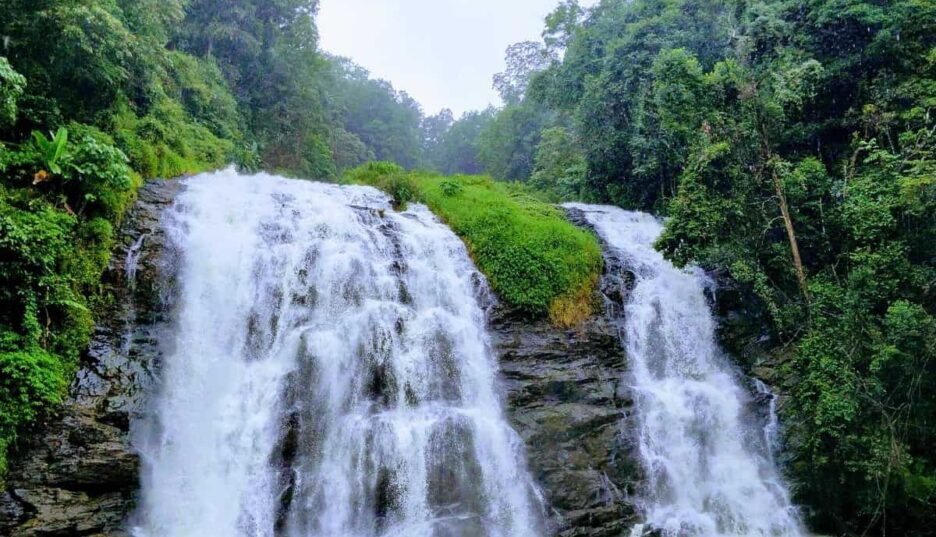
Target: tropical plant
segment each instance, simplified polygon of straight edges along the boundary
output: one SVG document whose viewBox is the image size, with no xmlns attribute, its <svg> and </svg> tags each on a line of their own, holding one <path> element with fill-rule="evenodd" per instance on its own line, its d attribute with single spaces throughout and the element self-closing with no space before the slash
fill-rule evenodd
<svg viewBox="0 0 936 537">
<path fill-rule="evenodd" d="M 34 131 L 32 136 L 38 150 L 38 154 L 42 165 L 49 171 L 57 175 L 62 175 L 63 171 L 60 162 L 64 156 L 67 148 L 68 140 L 68 130 L 61 126 L 52 137 L 51 139 L 47 138 L 42 132 Z M 38 173 L 36 183 L 41 182 Z"/>
</svg>

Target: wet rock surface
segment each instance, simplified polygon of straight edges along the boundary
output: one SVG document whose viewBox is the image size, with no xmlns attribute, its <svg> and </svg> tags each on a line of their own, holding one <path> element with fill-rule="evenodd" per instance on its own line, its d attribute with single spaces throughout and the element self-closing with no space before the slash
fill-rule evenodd
<svg viewBox="0 0 936 537">
<path fill-rule="evenodd" d="M 492 316 L 491 329 L 494 344 L 500 358 L 501 375 L 508 395 L 508 409 L 513 425 L 526 443 L 529 468 L 542 490 L 560 536 L 618 536 L 633 523 L 633 508 L 628 499 L 634 491 L 639 470 L 631 454 L 633 446 L 628 436 L 626 422 L 632 418 L 632 402 L 623 384 L 625 362 L 615 329 L 598 317 L 575 330 L 559 331 L 548 323 L 511 320 L 509 314 L 498 312 Z"/>
<path fill-rule="evenodd" d="M 170 270 L 166 239 L 159 224 L 161 216 L 181 187 L 178 181 L 151 182 L 141 189 L 139 201 L 128 215 L 120 233 L 120 244 L 105 275 L 105 285 L 113 297 L 108 308 L 101 315 L 90 347 L 83 359 L 65 407 L 12 451 L 5 490 L 0 491 L 0 534 L 15 537 L 44 537 L 73 536 L 124 537 L 126 518 L 134 509 L 139 479 L 139 460 L 130 443 L 130 418 L 142 410 L 143 397 L 152 382 L 152 370 L 160 354 L 158 335 L 172 290 L 165 288 L 162 282 L 174 281 L 165 274 Z"/>
<path fill-rule="evenodd" d="M 493 344 L 498 355 L 512 423 L 526 443 L 529 468 L 544 493 L 557 534 L 563 537 L 619 537 L 637 521 L 631 499 L 640 480 L 640 469 L 634 450 L 633 403 L 625 383 L 626 359 L 619 337 L 620 327 L 611 322 L 613 309 L 622 307 L 633 281 L 620 262 L 609 257 L 596 306 L 596 314 L 583 325 L 569 330 L 559 330 L 546 321 L 522 320 L 497 307 L 491 314 L 490 330 Z M 573 212 L 569 217 L 575 222 L 585 226 L 583 219 Z"/>
</svg>

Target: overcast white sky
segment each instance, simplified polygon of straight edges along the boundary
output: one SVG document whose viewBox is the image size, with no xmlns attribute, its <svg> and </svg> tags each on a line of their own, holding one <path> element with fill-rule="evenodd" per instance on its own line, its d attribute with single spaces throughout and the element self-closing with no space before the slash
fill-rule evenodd
<svg viewBox="0 0 936 537">
<path fill-rule="evenodd" d="M 500 104 L 497 95 L 491 87 L 492 75 L 503 70 L 505 49 L 512 43 L 540 38 L 545 18 L 560 0 L 321 0 L 318 21 L 322 48 L 334 54 L 349 57 L 371 72 L 373 76 L 391 81 L 396 89 L 406 91 L 422 104 L 428 116 L 447 106 L 458 116 L 465 111 L 485 108 L 489 103 Z M 582 0 L 582 6 L 594 5 L 598 0 Z"/>
</svg>

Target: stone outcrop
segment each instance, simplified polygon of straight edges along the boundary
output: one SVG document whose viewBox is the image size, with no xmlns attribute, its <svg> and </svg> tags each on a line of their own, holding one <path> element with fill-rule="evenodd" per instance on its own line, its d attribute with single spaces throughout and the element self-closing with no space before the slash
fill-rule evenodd
<svg viewBox="0 0 936 537">
<path fill-rule="evenodd" d="M 166 298 L 172 294 L 161 282 L 173 281 L 164 274 L 172 268 L 166 253 L 168 244 L 159 224 L 162 212 L 168 207 L 181 185 L 176 180 L 149 183 L 140 192 L 140 199 L 128 216 L 120 236 L 121 243 L 105 276 L 105 283 L 112 296 L 111 305 L 101 318 L 64 408 L 12 452 L 5 490 L 0 491 L 0 534 L 15 537 L 125 536 L 125 524 L 134 507 L 139 480 L 139 457 L 131 447 L 130 430 L 131 417 L 142 410 L 143 397 L 151 383 L 159 354 L 158 333 L 164 320 Z"/>
<path fill-rule="evenodd" d="M 614 309 L 622 307 L 634 280 L 618 260 L 608 257 L 594 316 L 581 326 L 568 330 L 557 329 L 548 322 L 518 319 L 496 307 L 491 316 L 490 329 L 508 399 L 508 410 L 514 426 L 526 442 L 530 470 L 542 489 L 558 534 L 563 537 L 619 537 L 636 522 L 632 501 L 641 475 L 635 455 L 632 399 L 624 383 L 627 365 L 619 334 L 620 327 L 612 321 Z M 581 215 L 572 212 L 569 217 L 580 225 L 587 226 Z"/>
<path fill-rule="evenodd" d="M 633 524 L 634 514 L 630 501 L 639 471 L 632 458 L 633 448 L 626 424 L 632 417 L 632 402 L 622 383 L 625 363 L 615 329 L 598 316 L 575 330 L 559 331 L 546 322 L 525 322 L 513 320 L 507 315 L 498 312 L 492 317 L 491 330 L 508 398 L 508 409 L 513 425 L 526 443 L 529 469 L 543 491 L 559 536 L 616 537 Z"/>
</svg>

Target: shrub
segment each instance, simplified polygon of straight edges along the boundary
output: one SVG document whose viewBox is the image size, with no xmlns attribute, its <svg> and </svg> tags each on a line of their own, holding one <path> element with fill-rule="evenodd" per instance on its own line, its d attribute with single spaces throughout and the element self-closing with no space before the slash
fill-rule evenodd
<svg viewBox="0 0 936 537">
<path fill-rule="evenodd" d="M 405 209 L 409 202 L 419 201 L 419 187 L 416 183 L 415 179 L 402 168 L 395 164 L 383 162 L 374 162 L 352 170 L 345 176 L 345 182 L 374 186 L 391 196 L 394 207 L 401 209 Z"/>
<path fill-rule="evenodd" d="M 206 127 L 195 123 L 182 106 L 172 99 L 162 98 L 154 106 L 150 113 L 140 118 L 126 102 L 117 105 L 112 121 L 111 130 L 117 146 L 128 156 L 130 165 L 145 178 L 170 178 L 222 167 L 237 159 L 236 145 L 232 141 L 219 138 Z"/>
<path fill-rule="evenodd" d="M 413 188 L 412 198 L 424 202 L 464 240 L 477 266 L 487 277 L 493 289 L 505 303 L 526 315 L 548 317 L 558 326 L 573 326 L 592 314 L 592 297 L 603 263 L 600 247 L 595 236 L 568 223 L 561 210 L 543 201 L 536 194 L 520 185 L 495 182 L 488 177 L 460 176 L 448 178 L 420 173 L 405 174 L 398 166 L 376 162 L 351 171 L 345 177 L 346 181 L 377 186 L 398 199 L 402 192 Z"/>
<path fill-rule="evenodd" d="M 82 214 L 87 211 L 94 215 L 102 215 L 113 219 L 123 212 L 127 199 L 127 194 L 133 186 L 131 170 L 126 155 L 114 145 L 111 139 L 96 129 L 76 126 L 76 141 L 66 154 L 64 173 L 68 198 L 76 204 Z"/>
<path fill-rule="evenodd" d="M 14 123 L 16 118 L 17 110 L 17 102 L 23 94 L 26 84 L 25 78 L 13 69 L 5 57 L 0 56 L 0 128 L 3 128 Z"/>
<path fill-rule="evenodd" d="M 352 169 L 346 172 L 343 177 L 343 182 L 359 184 L 364 184 L 373 185 L 380 177 L 395 174 L 402 174 L 406 172 L 402 167 L 394 163 L 377 161 L 379 162 L 371 162 Z"/>
<path fill-rule="evenodd" d="M 59 163 L 64 155 L 68 140 L 68 130 L 62 126 L 54 135 L 51 139 L 47 138 L 43 133 L 36 131 L 32 132 L 33 139 L 39 156 L 44 167 L 53 173 L 59 175 L 63 174 Z"/>
<path fill-rule="evenodd" d="M 33 421 L 45 410 L 61 403 L 68 382 L 67 378 L 70 373 L 65 370 L 57 357 L 38 347 L 33 347 L 28 350 L 19 350 L 8 352 L 0 348 L 0 477 L 6 470 L 6 448 L 16 437 L 17 430 L 22 426 Z"/>
<path fill-rule="evenodd" d="M 458 181 L 447 180 L 440 183 L 440 189 L 445 196 L 450 197 L 454 197 L 459 195 L 463 190 L 461 185 Z"/>
<path fill-rule="evenodd" d="M 99 300 L 101 275 L 106 267 L 115 242 L 113 223 L 119 220 L 133 197 L 139 179 L 128 166 L 126 157 L 102 131 L 73 123 L 69 128 L 71 141 L 66 142 L 64 132 L 50 141 L 42 136 L 20 146 L 20 151 L 4 151 L 0 171 L 7 186 L 0 186 L 0 355 L 0 480 L 4 471 L 6 449 L 21 431 L 44 413 L 54 410 L 65 395 L 68 382 L 76 370 L 79 355 L 88 345 L 93 327 L 92 304 Z M 51 176 L 45 169 L 51 161 L 57 164 Z M 34 185 L 37 170 L 44 172 L 43 180 Z"/>
</svg>

